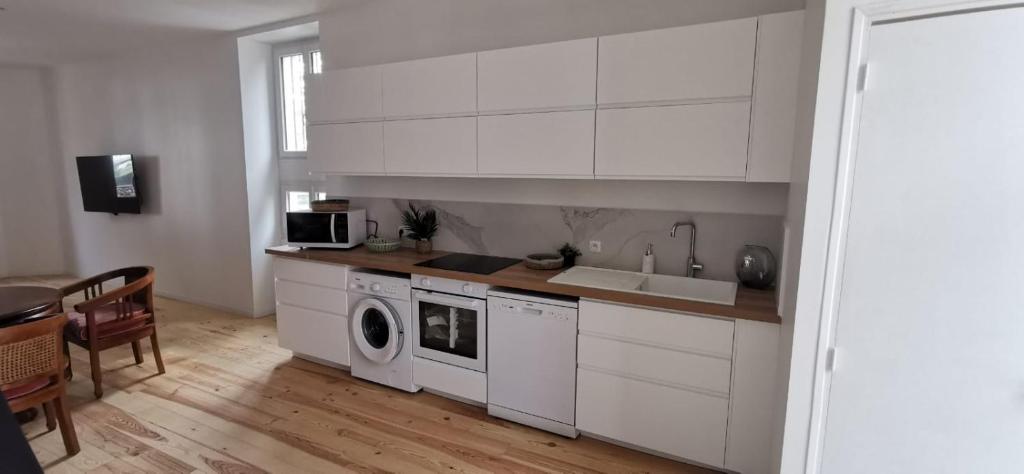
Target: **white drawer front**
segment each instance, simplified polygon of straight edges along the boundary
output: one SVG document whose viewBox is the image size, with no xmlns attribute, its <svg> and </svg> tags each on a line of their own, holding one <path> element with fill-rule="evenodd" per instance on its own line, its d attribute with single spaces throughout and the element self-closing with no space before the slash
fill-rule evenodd
<svg viewBox="0 0 1024 474">
<path fill-rule="evenodd" d="M 275 285 L 277 303 L 290 305 L 330 313 L 342 317 L 348 313 L 347 292 L 338 289 L 304 284 L 283 280 L 276 280 Z"/>
<path fill-rule="evenodd" d="M 592 301 L 581 300 L 579 310 L 579 328 L 581 333 L 591 333 L 607 335 L 617 339 L 630 340 L 714 356 L 727 359 L 732 357 L 734 322 L 726 320 L 680 314 Z"/>
<path fill-rule="evenodd" d="M 298 353 L 315 357 L 346 366 L 350 364 L 349 348 L 350 344 L 348 324 L 348 318 L 278 303 L 277 308 L 277 320 L 279 345 Z"/>
<path fill-rule="evenodd" d="M 481 403 L 487 403 L 487 378 L 485 373 L 475 371 L 414 356 L 413 374 L 414 384 L 419 386 Z"/>
<path fill-rule="evenodd" d="M 690 388 L 699 391 L 709 391 L 725 396 L 730 392 L 731 362 L 725 359 L 624 342 L 585 335 L 579 335 L 578 360 L 580 365 L 663 382 Z"/>
<path fill-rule="evenodd" d="M 275 278 L 282 280 L 311 284 L 345 290 L 347 289 L 348 266 L 308 262 L 282 258 L 275 258 L 274 263 Z"/>
<path fill-rule="evenodd" d="M 718 467 L 724 463 L 728 400 L 687 391 L 606 374 L 580 369 L 578 373 L 576 427 L 582 431 Z"/>
</svg>

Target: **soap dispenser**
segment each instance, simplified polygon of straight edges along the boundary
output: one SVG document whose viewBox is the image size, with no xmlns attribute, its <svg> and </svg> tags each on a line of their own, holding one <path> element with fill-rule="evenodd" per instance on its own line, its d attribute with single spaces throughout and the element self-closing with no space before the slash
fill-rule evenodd
<svg viewBox="0 0 1024 474">
<path fill-rule="evenodd" d="M 653 244 L 649 242 L 647 248 L 645 251 L 642 258 L 642 273 L 650 274 L 654 273 L 655 261 L 655 257 L 653 253 Z"/>
</svg>

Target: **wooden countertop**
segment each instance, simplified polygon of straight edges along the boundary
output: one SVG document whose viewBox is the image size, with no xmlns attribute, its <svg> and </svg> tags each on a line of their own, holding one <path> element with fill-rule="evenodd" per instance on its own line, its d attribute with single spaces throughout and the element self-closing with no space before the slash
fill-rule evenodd
<svg viewBox="0 0 1024 474">
<path fill-rule="evenodd" d="M 435 251 L 429 254 L 419 254 L 412 249 L 404 248 L 388 253 L 374 253 L 362 246 L 348 250 L 322 249 L 269 248 L 264 251 L 270 255 L 405 273 L 411 273 L 527 290 L 676 311 L 758 321 L 778 324 L 782 322 L 777 313 L 774 292 L 740 287 L 737 292 L 735 306 L 730 306 L 657 296 L 563 284 L 550 283 L 546 281 L 564 270 L 533 270 L 520 263 L 491 274 L 486 275 L 414 266 L 418 263 L 445 255 L 450 252 Z"/>
</svg>

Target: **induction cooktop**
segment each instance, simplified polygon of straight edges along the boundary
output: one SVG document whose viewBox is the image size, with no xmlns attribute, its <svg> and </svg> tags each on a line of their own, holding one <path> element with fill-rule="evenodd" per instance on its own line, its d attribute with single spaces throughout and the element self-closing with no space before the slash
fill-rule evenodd
<svg viewBox="0 0 1024 474">
<path fill-rule="evenodd" d="M 441 257 L 422 262 L 416 264 L 416 266 L 439 269 L 472 273 L 486 275 L 491 274 L 520 262 L 520 259 L 461 253 L 452 253 Z"/>
</svg>

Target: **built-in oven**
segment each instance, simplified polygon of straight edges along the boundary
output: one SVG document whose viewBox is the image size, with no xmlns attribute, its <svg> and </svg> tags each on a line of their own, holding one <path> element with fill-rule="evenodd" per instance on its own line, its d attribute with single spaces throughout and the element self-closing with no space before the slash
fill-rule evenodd
<svg viewBox="0 0 1024 474">
<path fill-rule="evenodd" d="M 486 296 L 489 285 L 418 275 L 412 275 L 413 335 L 413 352 L 414 356 L 486 373 L 486 335 L 487 311 Z"/>
</svg>

